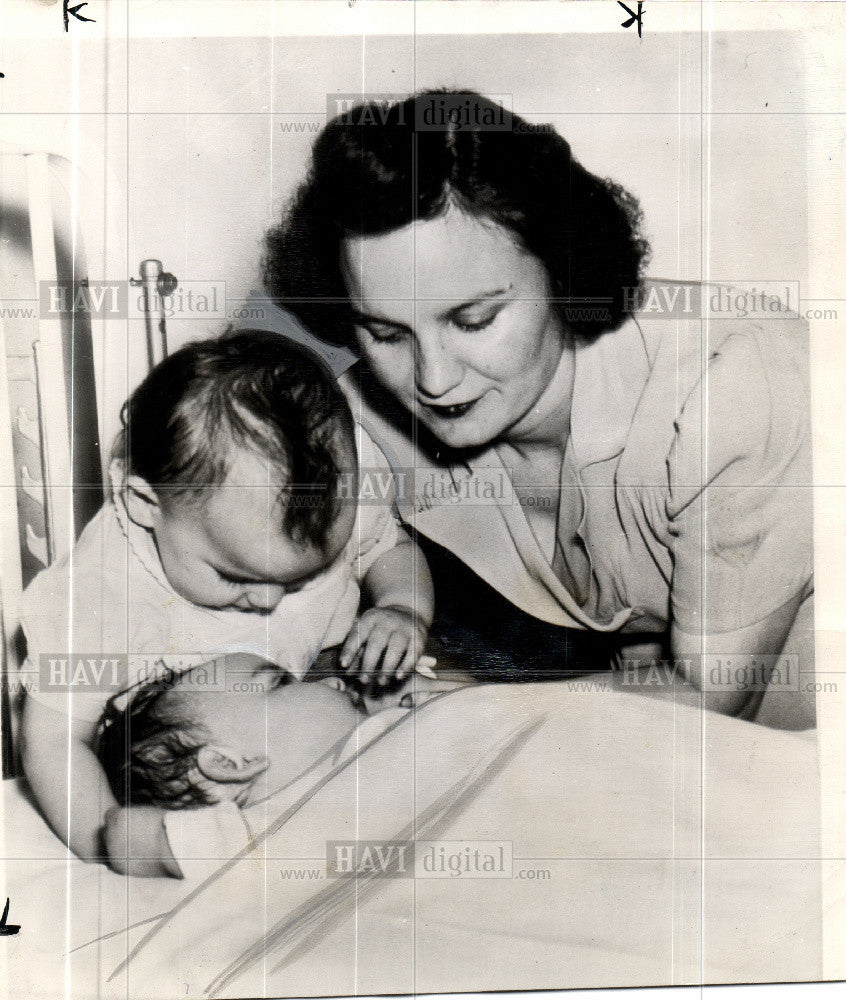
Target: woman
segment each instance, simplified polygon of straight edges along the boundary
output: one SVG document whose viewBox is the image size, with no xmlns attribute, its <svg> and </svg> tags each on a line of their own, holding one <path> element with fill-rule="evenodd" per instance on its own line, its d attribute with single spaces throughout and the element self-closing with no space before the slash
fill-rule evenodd
<svg viewBox="0 0 846 1000">
<path fill-rule="evenodd" d="M 350 392 L 355 406 L 402 468 L 416 472 L 401 513 L 432 545 L 439 597 L 455 620 L 501 651 L 507 664 L 522 664 L 503 637 L 507 632 L 564 636 L 563 646 L 544 637 L 522 676 L 557 649 L 578 666 L 572 636 L 582 635 L 599 664 L 614 649 L 632 665 L 648 639 L 650 657 L 662 648 L 714 709 L 751 718 L 758 709 L 777 654 L 795 652 L 801 670 L 812 670 L 812 564 L 806 331 L 798 319 L 700 322 L 691 287 L 663 283 L 656 301 L 675 305 L 678 315 L 656 314 L 642 275 L 649 254 L 636 201 L 620 186 L 592 175 L 575 160 L 565 139 L 513 117 L 511 130 L 490 127 L 505 111 L 477 94 L 423 93 L 386 109 L 366 104 L 329 122 L 315 144 L 311 171 L 280 226 L 268 235 L 265 279 L 270 294 L 322 339 L 356 347 L 365 364 Z M 792 691 L 775 722 L 795 726 L 810 725 L 809 705 Z M 497 595 L 487 613 L 468 595 L 477 576 Z M 439 131 L 417 127 L 435 105 L 448 108 Z"/>
</svg>

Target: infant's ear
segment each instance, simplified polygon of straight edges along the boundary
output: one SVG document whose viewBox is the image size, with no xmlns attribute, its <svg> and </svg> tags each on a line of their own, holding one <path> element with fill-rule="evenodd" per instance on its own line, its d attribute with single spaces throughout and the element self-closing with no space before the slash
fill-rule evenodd
<svg viewBox="0 0 846 1000">
<path fill-rule="evenodd" d="M 130 475 L 126 481 L 126 506 L 129 517 L 135 523 L 146 528 L 155 528 L 158 522 L 160 511 L 160 505 L 156 493 L 144 479 L 136 475 Z"/>
<path fill-rule="evenodd" d="M 206 745 L 197 752 L 197 767 L 206 779 L 220 783 L 245 783 L 253 780 L 267 770 L 270 761 L 263 755 L 247 759 L 229 747 Z"/>
</svg>

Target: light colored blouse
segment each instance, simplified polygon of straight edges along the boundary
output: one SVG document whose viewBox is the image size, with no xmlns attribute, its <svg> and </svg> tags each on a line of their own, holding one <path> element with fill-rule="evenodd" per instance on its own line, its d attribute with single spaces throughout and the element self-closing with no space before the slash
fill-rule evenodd
<svg viewBox="0 0 846 1000">
<path fill-rule="evenodd" d="M 601 631 L 662 632 L 673 622 L 691 635 L 729 632 L 757 623 L 796 596 L 812 593 L 812 506 L 809 410 L 809 343 L 806 323 L 791 314 L 763 320 L 701 320 L 639 314 L 619 329 L 576 349 L 570 436 L 565 448 L 562 481 L 576 486 L 561 491 L 556 555 L 543 552 L 522 507 L 531 500 L 515 491 L 494 446 L 465 463 L 425 454 L 412 438 L 365 400 L 350 375 L 343 380 L 356 416 L 370 431 L 398 472 L 398 504 L 403 520 L 453 553 L 517 607 L 546 622 Z"/>
</svg>

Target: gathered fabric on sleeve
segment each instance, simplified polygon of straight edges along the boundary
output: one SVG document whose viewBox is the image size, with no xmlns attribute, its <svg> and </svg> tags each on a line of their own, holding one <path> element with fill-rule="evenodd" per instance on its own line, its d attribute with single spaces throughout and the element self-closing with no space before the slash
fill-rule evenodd
<svg viewBox="0 0 846 1000">
<path fill-rule="evenodd" d="M 712 634 L 738 630 L 759 622 L 798 595 L 806 596 L 812 589 L 812 494 L 808 346 L 790 327 L 762 322 L 726 338 L 708 361 L 706 371 L 684 402 L 675 424 L 675 434 L 668 459 L 670 489 L 666 503 L 672 556 L 671 615 L 679 627 L 690 634 Z"/>
</svg>

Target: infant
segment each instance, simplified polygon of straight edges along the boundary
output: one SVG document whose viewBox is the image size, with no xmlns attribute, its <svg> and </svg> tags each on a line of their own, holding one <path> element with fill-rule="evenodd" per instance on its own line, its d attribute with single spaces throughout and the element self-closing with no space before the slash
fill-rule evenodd
<svg viewBox="0 0 846 1000">
<path fill-rule="evenodd" d="M 245 811 L 286 793 L 309 789 L 358 746 L 382 732 L 406 713 L 405 707 L 388 708 L 368 718 L 358 697 L 336 679 L 309 683 L 299 681 L 262 658 L 248 654 L 233 654 L 214 664 L 203 665 L 138 691 L 124 707 L 117 698 L 108 707 L 99 728 L 96 753 L 117 802 L 129 808 L 111 810 L 106 819 L 105 839 L 113 867 L 130 874 L 149 875 L 180 874 L 167 835 L 168 817 L 174 810 L 195 810 L 198 841 L 220 845 L 232 820 L 232 806 Z M 218 849 L 236 853 L 244 825 L 236 820 L 234 845 Z M 137 844 L 140 839 L 146 846 L 139 855 Z"/>
<path fill-rule="evenodd" d="M 383 505 L 359 504 L 347 484 L 364 467 L 388 463 L 353 418 L 341 391 L 317 358 L 274 332 L 240 331 L 187 345 L 157 366 L 127 401 L 122 415 L 124 427 L 113 450 L 111 498 L 82 533 L 72 553 L 40 574 L 24 595 L 21 620 L 34 670 L 42 655 L 112 656 L 123 672 L 110 686 L 77 684 L 69 694 L 40 689 L 27 698 L 23 719 L 23 766 L 35 797 L 55 831 L 83 859 L 100 858 L 103 818 L 116 803 L 93 748 L 98 724 L 110 695 L 146 686 L 148 665 L 162 662 L 174 673 L 233 649 L 250 650 L 300 678 L 323 648 L 343 644 L 342 663 L 368 678 L 406 677 L 422 651 L 432 614 L 432 584 L 424 558 L 392 516 L 390 497 Z M 315 691 L 307 697 L 338 698 Z"/>
</svg>

